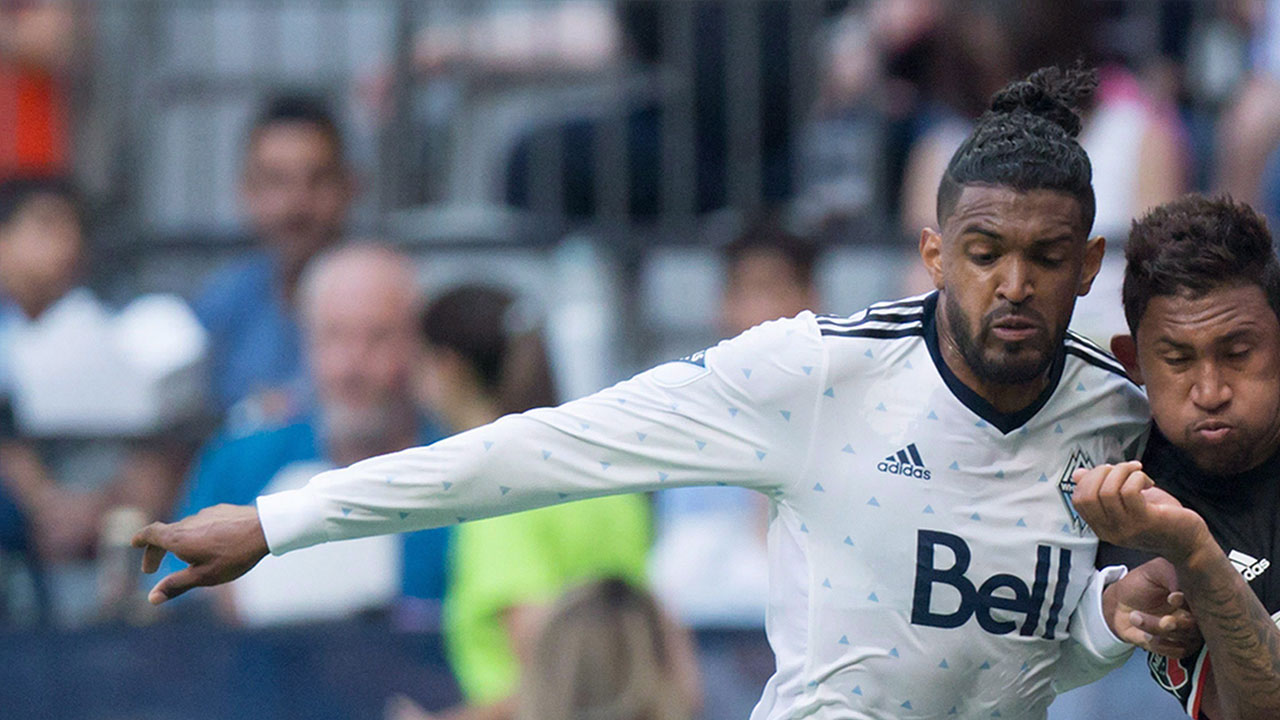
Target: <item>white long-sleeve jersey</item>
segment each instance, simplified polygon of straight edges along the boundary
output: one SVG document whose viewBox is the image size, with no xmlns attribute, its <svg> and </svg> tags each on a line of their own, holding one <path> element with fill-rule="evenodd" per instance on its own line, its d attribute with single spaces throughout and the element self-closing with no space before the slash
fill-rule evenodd
<svg viewBox="0 0 1280 720">
<path fill-rule="evenodd" d="M 1096 540 L 1069 503 L 1070 472 L 1078 466 L 1119 460 L 1142 438 L 1148 419 L 1146 400 L 1110 356 L 1072 335 L 1055 362 L 1050 385 L 1032 406 L 1015 415 L 1001 414 L 958 381 L 939 356 L 933 323 L 937 294 L 872 307 L 850 318 L 799 317 L 771 322 L 681 361 L 667 363 L 594 395 L 557 407 L 511 416 L 442 441 L 319 474 L 304 488 L 258 498 L 258 510 L 270 549 L 275 555 L 316 543 L 437 526 L 593 496 L 699 484 L 742 485 L 773 499 L 769 533 L 770 593 L 766 629 L 778 663 L 751 720 L 806 718 L 1042 718 L 1056 691 L 1088 679 L 1124 658 L 1124 646 L 1105 628 L 1099 598 L 1104 578 L 1093 570 Z"/>
</svg>

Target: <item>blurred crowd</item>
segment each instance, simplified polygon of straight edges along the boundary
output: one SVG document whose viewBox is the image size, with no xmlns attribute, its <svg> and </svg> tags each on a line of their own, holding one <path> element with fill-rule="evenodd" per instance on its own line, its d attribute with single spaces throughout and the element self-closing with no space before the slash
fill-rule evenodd
<svg viewBox="0 0 1280 720">
<path fill-rule="evenodd" d="M 438 439 L 526 409 L 559 402 L 624 375 L 617 368 L 677 357 L 767 320 L 807 309 L 851 313 L 863 302 L 929 289 L 911 256 L 921 228 L 934 224 L 935 192 L 944 166 L 996 88 L 1044 64 L 1084 62 L 1102 71 L 1081 139 L 1093 162 L 1098 211 L 1095 232 L 1121 247 L 1131 217 L 1190 190 L 1228 191 L 1280 220 L 1280 3 L 1275 0 L 866 0 L 859 2 L 561 0 L 557 2 L 422 3 L 421 26 L 401 30 L 403 57 L 358 83 L 316 82 L 255 92 L 232 158 L 237 237 L 210 271 L 197 249 L 177 284 L 123 277 L 103 238 L 121 230 L 158 238 L 116 193 L 103 191 L 93 120 L 116 96 L 81 92 L 92 48 L 110 43 L 87 2 L 15 0 L 0 8 L 0 624 L 75 627 L 101 622 L 154 622 L 126 545 L 140 525 L 299 486 L 319 471 Z M 662 635 L 680 632 L 639 588 L 650 588 L 675 619 L 695 625 L 764 623 L 766 500 L 741 490 L 705 488 L 597 499 L 446 529 L 324 546 L 272 559 L 227 589 L 176 602 L 173 613 L 196 621 L 255 626 L 347 617 L 388 607 L 407 623 L 440 628 L 470 717 L 571 717 L 532 680 L 524 710 L 513 696 L 524 669 L 575 677 L 569 656 L 601 630 L 541 631 L 558 623 L 604 623 Z M 416 203 L 438 209 L 459 198 L 515 212 L 571 238 L 588 227 L 608 273 L 578 273 L 572 287 L 527 287 L 395 232 L 390 216 Z M 467 147 L 448 156 L 454 176 L 489 167 L 492 188 L 428 192 L 439 180 L 389 193 L 371 174 L 440 167 L 433 133 L 459 100 L 459 78 L 500 89 L 508 104 L 482 106 L 505 123 L 503 151 Z M 1077 328 L 1103 339 L 1122 328 L 1114 261 L 1078 313 Z M 339 111 L 356 104 L 376 126 L 408 128 L 373 164 Z M 688 718 L 698 703 L 692 688 L 666 709 L 638 717 Z M 423 710 L 401 698 L 388 716 L 422 718 Z M 590 585 L 556 604 L 565 590 L 602 577 L 630 583 Z M 683 663 L 679 639 L 656 645 Z M 423 103 L 406 103 L 406 87 L 421 88 Z M 593 297 L 625 299 L 592 307 Z"/>
</svg>

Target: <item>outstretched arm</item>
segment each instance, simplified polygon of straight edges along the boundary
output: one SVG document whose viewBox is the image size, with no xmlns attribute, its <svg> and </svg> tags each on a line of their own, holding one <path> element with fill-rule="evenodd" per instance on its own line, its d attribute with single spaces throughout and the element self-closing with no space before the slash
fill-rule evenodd
<svg viewBox="0 0 1280 720">
<path fill-rule="evenodd" d="M 223 505 L 174 524 L 149 526 L 135 538 L 135 545 L 148 548 L 148 570 L 169 550 L 192 566 L 160 581 L 150 598 L 159 603 L 195 586 L 224 583 L 248 571 L 266 551 L 278 554 L 324 542 L 441 526 L 590 497 L 700 484 L 739 485 L 772 494 L 785 492 L 804 465 L 825 380 L 825 354 L 815 320 L 807 313 L 796 319 L 766 323 L 686 361 L 668 363 L 606 390 L 562 406 L 513 415 L 431 445 L 364 460 L 349 467 L 319 474 L 302 488 L 260 497 L 256 509 Z"/>
<path fill-rule="evenodd" d="M 1207 693 L 1219 706 L 1203 708 L 1215 720 L 1249 720 L 1280 717 L 1280 631 L 1246 581 L 1231 565 L 1200 516 L 1157 487 L 1141 469 L 1141 463 L 1132 462 L 1077 472 L 1073 503 L 1100 538 L 1116 544 L 1158 553 L 1169 560 L 1202 632 L 1212 660 L 1214 692 Z"/>
</svg>

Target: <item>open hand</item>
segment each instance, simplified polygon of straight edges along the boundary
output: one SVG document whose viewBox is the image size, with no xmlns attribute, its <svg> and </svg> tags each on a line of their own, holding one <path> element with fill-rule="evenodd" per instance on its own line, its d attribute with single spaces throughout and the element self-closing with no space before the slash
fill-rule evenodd
<svg viewBox="0 0 1280 720">
<path fill-rule="evenodd" d="M 149 593 L 148 600 L 157 605 L 194 587 L 216 585 L 234 580 L 250 570 L 268 553 L 268 546 L 255 507 L 220 504 L 171 524 L 157 522 L 146 526 L 133 537 L 132 546 L 145 549 L 142 568 L 145 573 L 155 573 L 166 553 L 170 552 L 190 566 L 161 579 Z"/>
</svg>

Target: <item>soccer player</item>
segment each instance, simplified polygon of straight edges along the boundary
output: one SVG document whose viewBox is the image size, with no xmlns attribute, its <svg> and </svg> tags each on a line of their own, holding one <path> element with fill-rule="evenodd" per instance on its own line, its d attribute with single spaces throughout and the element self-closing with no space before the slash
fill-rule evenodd
<svg viewBox="0 0 1280 720">
<path fill-rule="evenodd" d="M 1149 665 L 1156 680 L 1179 699 L 1191 717 L 1218 720 L 1280 717 L 1280 578 L 1280 572 L 1269 569 L 1280 544 L 1280 266 L 1265 221 L 1246 204 L 1192 195 L 1158 208 L 1134 224 L 1129 240 L 1123 295 L 1125 313 L 1132 335 L 1116 338 L 1112 344 L 1135 378 L 1146 381 L 1154 423 L 1142 463 L 1125 463 L 1080 473 L 1074 504 L 1103 540 L 1162 555 L 1172 562 L 1177 584 L 1194 610 L 1205 639 L 1203 650 L 1180 661 L 1152 654 Z"/>
<path fill-rule="evenodd" d="M 769 638 L 778 662 L 753 719 L 887 717 L 1042 718 L 1057 689 L 1097 674 L 1127 653 L 1112 631 L 1134 638 L 1123 579 L 1107 588 L 1109 612 L 1102 609 L 1103 588 L 1123 570 L 1093 571 L 1097 541 L 1070 507 L 1066 482 L 1076 467 L 1122 459 L 1147 428 L 1146 400 L 1109 355 L 1066 332 L 1076 296 L 1086 293 L 1102 259 L 1104 240 L 1089 237 L 1094 208 L 1089 160 L 1075 139 L 1081 123 L 1071 106 L 1092 88 L 1091 75 L 1048 69 L 1004 89 L 953 158 L 939 188 L 940 231 L 924 230 L 919 250 L 938 291 L 925 296 L 878 304 L 847 319 L 802 314 L 758 326 L 736 338 L 559 408 L 513 415 L 423 448 L 410 449 L 318 475 L 304 488 L 258 498 L 257 507 L 221 506 L 171 525 L 149 525 L 135 538 L 149 570 L 170 550 L 191 566 L 160 581 L 150 596 L 157 603 L 197 585 L 223 583 L 247 571 L 268 551 L 277 554 L 327 541 L 441 525 L 591 496 L 696 484 L 744 486 L 771 496 Z"/>
</svg>

